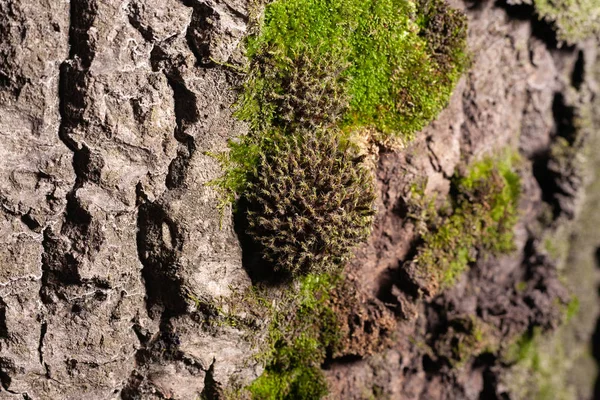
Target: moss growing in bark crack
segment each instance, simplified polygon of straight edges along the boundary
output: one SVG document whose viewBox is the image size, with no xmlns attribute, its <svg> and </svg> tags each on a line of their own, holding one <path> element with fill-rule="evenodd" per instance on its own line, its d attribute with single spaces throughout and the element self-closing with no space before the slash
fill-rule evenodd
<svg viewBox="0 0 600 400">
<path fill-rule="evenodd" d="M 511 0 L 507 2 L 512 5 L 525 4 L 534 6 L 536 12 L 539 18 L 554 24 L 558 39 L 570 43 L 576 43 L 596 35 L 600 35 L 600 3 L 595 0 Z"/>
<path fill-rule="evenodd" d="M 429 283 L 427 290 L 430 294 L 436 293 L 439 287 L 451 286 L 469 264 L 476 260 L 477 252 L 492 254 L 506 253 L 513 249 L 513 228 L 518 216 L 517 206 L 520 193 L 520 179 L 513 169 L 514 160 L 512 155 L 494 158 L 487 158 L 472 165 L 466 174 L 455 176 L 452 182 L 451 201 L 440 213 L 426 213 L 428 220 L 424 222 L 427 227 L 422 236 L 422 242 L 412 262 Z"/>
<path fill-rule="evenodd" d="M 337 316 L 328 301 L 330 292 L 341 278 L 337 276 L 325 274 L 309 274 L 301 279 L 298 292 L 291 292 L 291 298 L 284 302 L 287 306 L 274 314 L 268 337 L 269 348 L 264 356 L 266 360 L 266 368 L 262 375 L 246 389 L 255 400 L 304 400 L 319 399 L 327 393 L 327 385 L 320 368 L 325 359 L 328 351 L 332 351 L 339 343 L 339 336 Z"/>
<path fill-rule="evenodd" d="M 442 357 L 453 368 L 460 368 L 466 364 L 472 357 L 487 352 L 494 352 L 498 346 L 497 342 L 490 333 L 489 327 L 477 318 L 472 317 L 455 318 L 449 321 L 446 332 L 439 337 L 435 342 L 434 347 L 435 351 L 432 355 L 435 357 Z"/>
<path fill-rule="evenodd" d="M 503 383 L 509 388 L 511 398 L 518 400 L 573 400 L 578 398 L 576 388 L 569 384 L 564 377 L 571 367 L 569 358 L 563 340 L 565 339 L 564 334 L 561 330 L 545 334 L 538 328 L 534 328 L 516 339 L 514 343 L 508 347 L 504 355 L 504 362 L 512 366 L 503 379 Z"/>
<path fill-rule="evenodd" d="M 239 399 L 274 400 L 285 399 L 312 400 L 322 398 L 327 392 L 327 387 L 321 368 L 325 360 L 346 355 L 366 355 L 381 350 L 390 344 L 389 339 L 396 326 L 392 315 L 376 310 L 373 315 L 367 316 L 361 313 L 362 297 L 358 295 L 353 281 L 340 274 L 308 274 L 297 279 L 292 285 L 274 290 L 261 284 L 254 287 L 248 297 L 253 305 L 253 314 L 260 315 L 259 319 L 268 321 L 267 337 L 258 341 L 263 349 L 256 359 L 264 363 L 265 369 L 261 376 L 248 386 L 230 390 L 227 394 L 226 399 Z M 364 339 L 369 341 L 365 352 L 357 353 L 354 344 L 363 344 Z M 361 321 L 366 325 L 361 328 Z"/>
<path fill-rule="evenodd" d="M 320 273 L 333 270 L 347 259 L 353 246 L 367 238 L 373 219 L 374 189 L 370 172 L 360 165 L 347 145 L 340 144 L 335 135 L 326 131 L 317 133 L 309 131 L 303 134 L 281 135 L 269 151 L 261 154 L 256 177 L 252 180 L 245 196 L 249 226 L 248 233 L 259 246 L 264 258 L 273 263 L 275 268 L 296 275 L 311 272 Z"/>
</svg>

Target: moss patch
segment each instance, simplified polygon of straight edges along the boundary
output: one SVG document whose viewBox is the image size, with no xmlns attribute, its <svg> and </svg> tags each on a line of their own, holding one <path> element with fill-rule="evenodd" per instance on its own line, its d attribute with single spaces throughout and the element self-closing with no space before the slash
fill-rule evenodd
<svg viewBox="0 0 600 400">
<path fill-rule="evenodd" d="M 466 19 L 462 13 L 447 6 L 444 0 L 382 0 L 276 0 L 266 5 L 261 17 L 254 21 L 253 33 L 247 40 L 248 69 L 238 103 L 237 117 L 249 123 L 250 133 L 231 145 L 229 154 L 218 155 L 225 171 L 224 177 L 214 183 L 226 194 L 226 203 L 233 203 L 237 196 L 247 191 L 248 181 L 255 175 L 259 157 L 270 146 L 272 128 L 290 135 L 299 130 L 328 129 L 345 138 L 355 137 L 357 131 L 368 129 L 375 140 L 395 137 L 406 141 L 434 118 L 443 109 L 468 60 L 466 53 Z"/>
<path fill-rule="evenodd" d="M 534 6 L 536 12 L 539 18 L 547 21 L 553 24 L 557 34 L 557 38 L 561 41 L 573 44 L 600 34 L 600 4 L 595 0 L 512 0 L 511 4 L 525 4 Z"/>
<path fill-rule="evenodd" d="M 336 314 L 329 304 L 329 293 L 341 278 L 325 274 L 318 275 L 310 274 L 301 279 L 299 290 L 290 294 L 290 298 L 283 302 L 286 306 L 274 314 L 269 333 L 269 347 L 264 356 L 267 365 L 264 373 L 247 388 L 253 399 L 272 400 L 296 399 L 300 400 L 319 399 L 327 393 L 327 386 L 320 368 L 326 357 L 327 351 L 333 351 L 339 341 L 338 323 Z"/>
<path fill-rule="evenodd" d="M 563 329 L 556 332 L 544 335 L 539 329 L 533 329 L 520 337 L 508 348 L 505 354 L 505 361 L 513 365 L 509 372 L 503 379 L 510 390 L 511 397 L 520 400 L 573 400 L 577 398 L 577 389 L 564 378 L 573 367 L 573 360 L 568 354 L 563 342 L 568 337 Z M 588 355 L 589 360 L 583 364 L 587 366 L 594 364 L 592 357 Z"/>
<path fill-rule="evenodd" d="M 449 321 L 446 332 L 437 339 L 434 346 L 435 350 L 433 357 L 441 357 L 446 360 L 451 367 L 455 368 L 459 368 L 466 364 L 471 358 L 485 352 L 494 352 L 498 346 L 497 340 L 490 333 L 490 328 L 477 318 L 471 317 L 456 318 Z"/>
<path fill-rule="evenodd" d="M 465 175 L 456 175 L 452 181 L 451 200 L 439 213 L 432 212 L 431 207 L 423 208 L 430 211 L 420 214 L 427 218 L 425 231 L 422 235 L 422 243 L 413 262 L 423 275 L 427 276 L 431 284 L 430 292 L 434 294 L 439 286 L 444 287 L 452 285 L 469 264 L 475 261 L 478 252 L 489 254 L 497 254 L 509 252 L 513 249 L 513 229 L 518 217 L 518 201 L 520 193 L 520 178 L 514 170 L 514 156 L 503 156 L 494 158 L 487 158 L 472 165 Z"/>
<path fill-rule="evenodd" d="M 333 296 L 340 280 L 337 275 L 352 246 L 367 237 L 373 218 L 374 185 L 359 156 L 351 150 L 358 147 L 353 140 L 367 130 L 374 141 L 395 138 L 406 141 L 435 117 L 445 105 L 466 63 L 466 20 L 463 14 L 448 7 L 443 0 L 274 0 L 266 5 L 262 14 L 253 21 L 253 33 L 247 40 L 248 65 L 244 85 L 240 94 L 236 116 L 249 124 L 249 134 L 230 144 L 228 153 L 217 155 L 223 166 L 224 177 L 212 183 L 225 194 L 224 206 L 241 198 L 238 211 L 247 211 L 248 233 L 275 268 L 292 274 L 296 279 L 269 312 L 270 326 L 267 351 L 263 355 L 266 368 L 263 374 L 243 391 L 256 399 L 318 399 L 328 391 L 320 368 L 326 357 L 341 349 L 357 351 L 353 342 L 341 342 L 339 337 L 357 326 L 338 320 L 340 308 L 352 309 L 355 304 L 340 296 Z M 369 339 L 377 340 L 392 330 L 393 320 L 385 320 L 378 332 L 367 332 Z M 369 351 L 377 349 L 380 344 L 369 343 Z"/>
<path fill-rule="evenodd" d="M 304 117 L 314 124 L 332 122 L 341 117 L 341 125 L 347 129 L 363 126 L 373 126 L 385 133 L 410 135 L 424 126 L 443 108 L 465 64 L 466 21 L 461 14 L 446 7 L 443 1 L 421 2 L 419 10 L 411 0 L 277 0 L 266 6 L 260 32 L 248 39 L 248 55 L 251 60 L 250 76 L 246 83 L 239 115 L 258 129 L 274 123 L 302 122 Z M 284 118 L 287 114 L 285 104 L 300 104 L 293 109 L 302 115 Z M 324 81 L 310 83 L 305 77 L 307 70 L 310 76 L 326 76 Z M 297 101 L 298 86 L 309 90 L 299 95 L 313 103 Z"/>
<path fill-rule="evenodd" d="M 302 134 L 282 135 L 272 150 L 262 156 L 258 170 L 245 197 L 249 224 L 248 233 L 260 247 L 264 258 L 272 263 L 276 270 L 295 275 L 311 272 L 332 272 L 348 258 L 353 247 L 367 238 L 373 221 L 375 193 L 370 172 L 359 163 L 347 145 L 339 145 L 336 135 L 326 132 L 308 132 Z"/>
<path fill-rule="evenodd" d="M 558 261 L 558 270 L 565 285 L 571 289 L 571 299 L 567 302 L 555 302 L 563 314 L 562 323 L 554 332 L 544 332 L 539 328 L 535 328 L 526 333 L 510 346 L 506 355 L 507 362 L 513 364 L 501 381 L 509 388 L 511 398 L 527 400 L 572 400 L 582 398 L 592 398 L 598 370 L 589 341 L 581 338 L 590 338 L 596 328 L 596 319 L 589 316 L 598 314 L 598 306 L 596 282 L 590 278 L 596 271 L 597 232 L 600 220 L 597 210 L 600 197 L 600 181 L 594 180 L 586 187 L 584 201 L 575 220 L 563 217 L 545 233 L 543 245 L 548 254 Z M 595 149 L 600 145 L 598 131 L 600 120 L 592 118 L 594 107 L 600 105 L 596 100 L 596 104 L 590 104 L 588 100 L 576 104 L 574 125 L 576 129 L 569 142 L 559 137 L 553 145 L 551 153 L 553 169 L 572 182 L 574 176 L 594 175 L 600 171 L 600 160 Z"/>
</svg>

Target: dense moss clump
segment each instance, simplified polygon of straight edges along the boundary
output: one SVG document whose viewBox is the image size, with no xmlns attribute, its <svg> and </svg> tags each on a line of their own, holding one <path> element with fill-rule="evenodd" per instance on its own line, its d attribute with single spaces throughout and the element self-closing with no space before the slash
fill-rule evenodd
<svg viewBox="0 0 600 400">
<path fill-rule="evenodd" d="M 277 0 L 266 6 L 263 24 L 259 33 L 248 40 L 248 49 L 251 65 L 241 104 L 240 116 L 249 121 L 253 127 L 263 127 L 281 118 L 287 111 L 281 108 L 281 103 L 293 104 L 297 87 L 308 89 L 302 97 L 314 99 L 309 106 L 314 108 L 308 112 L 306 105 L 298 108 L 302 114 L 317 116 L 337 115 L 347 102 L 341 123 L 347 130 L 368 125 L 384 133 L 409 137 L 435 117 L 444 106 L 465 64 L 466 23 L 463 15 L 450 9 L 441 1 L 435 1 L 425 7 L 424 13 L 419 15 L 414 3 L 409 0 Z M 320 77 L 324 72 L 328 78 L 320 84 L 309 77 Z M 329 118 L 318 117 L 314 121 L 329 122 Z M 333 105 L 322 106 L 330 99 Z"/>
<path fill-rule="evenodd" d="M 454 177 L 451 191 L 452 199 L 446 210 L 429 217 L 428 227 L 422 236 L 422 243 L 413 262 L 430 283 L 429 293 L 436 293 L 439 286 L 446 287 L 454 283 L 457 277 L 476 259 L 477 253 L 498 254 L 513 250 L 513 229 L 518 217 L 518 201 L 520 193 L 520 178 L 513 169 L 513 160 L 509 157 L 502 158 L 488 158 L 474 164 L 465 175 L 458 175 Z"/>
<path fill-rule="evenodd" d="M 274 116 L 274 125 L 305 129 L 317 128 L 323 126 L 332 126 L 339 122 L 349 103 L 348 95 L 343 90 L 343 83 L 348 79 L 341 74 L 345 70 L 345 66 L 336 65 L 331 58 L 324 54 L 320 60 L 311 60 L 309 56 L 302 54 L 297 57 L 290 66 L 286 77 L 281 81 L 282 89 L 281 93 L 272 92 L 266 93 L 278 112 Z"/>
<path fill-rule="evenodd" d="M 364 240 L 369 234 L 374 212 L 373 203 L 375 196 L 371 175 L 354 157 L 348 145 L 340 145 L 335 134 L 327 132 L 305 132 L 307 133 L 282 136 L 274 142 L 270 150 L 262 154 L 256 177 L 251 181 L 246 197 L 248 205 L 249 235 L 260 245 L 264 258 L 272 262 L 275 268 L 294 274 L 330 271 L 344 261 L 354 245 Z"/>
</svg>

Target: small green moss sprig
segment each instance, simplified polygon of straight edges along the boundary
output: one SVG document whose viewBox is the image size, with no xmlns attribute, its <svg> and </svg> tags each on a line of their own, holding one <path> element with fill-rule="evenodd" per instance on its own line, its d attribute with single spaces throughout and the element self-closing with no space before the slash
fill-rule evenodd
<svg viewBox="0 0 600 400">
<path fill-rule="evenodd" d="M 447 207 L 448 216 L 436 215 L 430 218 L 428 229 L 422 234 L 422 244 L 419 248 L 416 256 L 411 262 L 429 284 L 426 290 L 429 294 L 435 294 L 439 288 L 451 286 L 476 258 L 478 252 L 489 254 L 499 254 L 508 252 L 514 249 L 513 228 L 518 218 L 518 203 L 521 185 L 519 176 L 514 170 L 515 157 L 508 155 L 500 157 L 490 157 L 472 165 L 466 175 L 458 175 L 453 178 L 451 192 L 453 194 L 451 202 Z"/>
<path fill-rule="evenodd" d="M 300 278 L 299 289 L 288 293 L 289 298 L 281 304 L 285 307 L 274 314 L 270 327 L 268 340 L 269 346 L 267 352 L 264 356 L 267 361 L 264 373 L 245 389 L 251 394 L 252 399 L 261 400 L 313 400 L 322 398 L 328 392 L 326 380 L 320 368 L 328 353 L 336 348 L 340 340 L 337 316 L 330 303 L 330 293 L 340 282 L 341 277 L 333 274 L 309 274 Z"/>
<path fill-rule="evenodd" d="M 434 343 L 435 355 L 446 360 L 452 368 L 460 368 L 466 364 L 469 359 L 484 352 L 494 352 L 499 346 L 498 342 L 491 333 L 490 327 L 478 318 L 471 316 L 469 317 L 464 316 L 454 318 L 448 321 L 445 333 L 436 338 Z"/>
<path fill-rule="evenodd" d="M 373 202 L 375 198 L 374 187 L 370 172 L 362 166 L 347 144 L 340 143 L 336 134 L 328 131 L 306 131 L 301 134 L 281 135 L 270 151 L 261 154 L 256 176 L 251 181 L 245 197 L 249 227 L 248 232 L 251 238 L 260 245 L 264 258 L 272 262 L 275 269 L 296 275 L 300 274 L 330 272 L 346 260 L 352 248 L 368 237 L 374 214 Z"/>
</svg>

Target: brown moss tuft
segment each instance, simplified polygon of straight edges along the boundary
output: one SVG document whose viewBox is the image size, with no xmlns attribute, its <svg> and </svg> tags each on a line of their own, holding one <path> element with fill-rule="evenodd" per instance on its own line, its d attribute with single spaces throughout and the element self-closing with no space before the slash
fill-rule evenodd
<svg viewBox="0 0 600 400">
<path fill-rule="evenodd" d="M 375 197 L 374 187 L 370 173 L 359 161 L 348 146 L 339 142 L 335 133 L 309 131 L 287 136 L 275 135 L 271 149 L 261 154 L 256 176 L 251 182 L 246 197 L 248 208 L 249 236 L 260 246 L 264 258 L 273 263 L 275 269 L 285 271 L 293 275 L 332 271 L 347 259 L 353 246 L 366 239 L 370 231 L 374 213 L 373 204 Z"/>
</svg>

